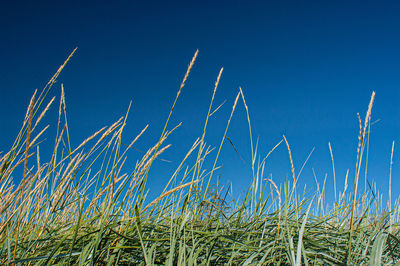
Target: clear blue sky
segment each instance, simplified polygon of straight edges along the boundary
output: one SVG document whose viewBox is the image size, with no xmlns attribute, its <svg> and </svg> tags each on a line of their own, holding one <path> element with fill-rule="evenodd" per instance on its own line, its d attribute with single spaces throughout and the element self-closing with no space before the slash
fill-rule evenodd
<svg viewBox="0 0 400 266">
<path fill-rule="evenodd" d="M 375 182 L 384 193 L 388 188 L 390 153 L 393 139 L 399 145 L 400 53 L 400 5 L 394 1 L 235 1 L 105 1 L 23 2 L 7 1 L 0 10 L 0 111 L 1 115 L 0 150 L 6 151 L 17 133 L 29 100 L 35 88 L 41 89 L 74 47 L 78 47 L 78 51 L 60 77 L 51 95 L 59 95 L 60 82 L 65 86 L 69 121 L 73 144 L 77 145 L 86 137 L 101 127 L 110 124 L 125 113 L 131 99 L 133 106 L 125 134 L 127 142 L 149 122 L 150 127 L 145 137 L 135 147 L 146 150 L 158 137 L 187 66 L 196 49 L 200 51 L 198 59 L 175 110 L 171 126 L 183 121 L 183 125 L 169 141 L 174 147 L 162 156 L 174 163 L 158 162 L 150 177 L 150 186 L 157 190 L 168 178 L 196 137 L 200 135 L 215 80 L 220 68 L 225 68 L 216 98 L 216 104 L 227 102 L 211 121 L 207 137 L 208 144 L 218 146 L 239 85 L 243 88 L 251 114 L 254 138 L 259 137 L 259 151 L 263 156 L 286 134 L 292 149 L 296 171 L 300 169 L 309 152 L 315 147 L 313 154 L 302 174 L 300 184 L 315 188 L 313 167 L 321 184 L 326 172 L 328 191 L 333 191 L 333 182 L 328 142 L 332 143 L 335 159 L 338 189 L 342 190 L 346 171 L 349 167 L 352 181 L 354 170 L 358 130 L 357 111 L 364 117 L 372 90 L 377 93 L 371 120 L 381 120 L 372 127 L 368 179 Z M 250 181 L 250 148 L 244 107 L 240 103 L 228 134 L 247 164 L 242 162 L 228 143 L 224 147 L 220 162 L 224 165 L 221 172 L 222 183 L 232 182 L 234 191 L 241 193 Z M 266 166 L 265 177 L 272 173 L 274 181 L 280 183 L 290 176 L 290 167 L 286 149 L 283 144 L 270 158 Z M 395 146 L 393 173 L 393 195 L 399 195 L 399 147 Z M 133 166 L 140 153 L 133 153 L 128 165 Z M 49 114 L 47 122 L 56 123 Z M 53 142 L 50 130 L 47 138 Z M 57 113 L 54 105 L 51 111 Z"/>
</svg>

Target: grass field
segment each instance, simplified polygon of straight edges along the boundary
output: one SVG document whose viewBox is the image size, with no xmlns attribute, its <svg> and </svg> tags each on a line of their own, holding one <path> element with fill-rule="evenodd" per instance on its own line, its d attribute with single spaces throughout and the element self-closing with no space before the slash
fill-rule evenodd
<svg viewBox="0 0 400 266">
<path fill-rule="evenodd" d="M 123 171 L 127 152 L 146 131 L 146 127 L 126 147 L 121 141 L 128 113 L 113 124 L 96 132 L 77 147 L 71 147 L 70 143 L 63 86 L 58 108 L 58 120 L 53 122 L 57 129 L 51 160 L 42 163 L 39 153 L 39 144 L 48 128 L 40 122 L 51 105 L 56 105 L 56 98 L 48 99 L 58 76 L 72 55 L 65 62 L 41 92 L 35 92 L 30 101 L 21 129 L 9 151 L 0 154 L 0 265 L 7 265 L 89 265 L 298 265 L 400 265 L 400 240 L 398 199 L 388 212 L 387 204 L 381 201 L 379 192 L 372 187 L 365 192 L 358 188 L 361 166 L 367 153 L 370 119 L 375 93 L 372 94 L 365 117 L 359 118 L 360 126 L 356 171 L 346 176 L 346 184 L 337 195 L 336 202 L 325 203 L 326 186 L 321 183 L 316 191 L 305 193 L 297 189 L 297 176 L 294 170 L 289 143 L 284 136 L 278 145 L 288 150 L 292 176 L 290 182 L 278 184 L 262 175 L 265 160 L 256 165 L 256 154 L 252 139 L 250 118 L 244 95 L 240 90 L 233 105 L 231 114 L 226 123 L 225 135 L 221 137 L 221 144 L 212 150 L 205 147 L 205 135 L 209 118 L 217 107 L 212 104 L 222 71 L 217 80 L 202 133 L 179 164 L 159 197 L 152 199 L 146 198 L 147 182 L 153 162 L 170 146 L 164 143 L 176 128 L 169 129 L 169 120 L 187 78 L 197 56 L 197 51 L 187 70 L 159 139 L 137 162 L 135 169 L 127 173 Z M 243 103 L 247 112 L 252 154 L 252 176 L 248 191 L 239 203 L 213 177 L 220 164 L 218 160 L 232 116 L 239 101 Z M 210 170 L 203 167 L 206 160 L 213 166 Z M 188 157 L 193 158 L 194 163 L 189 163 Z M 13 179 L 22 180 L 16 184 Z"/>
</svg>

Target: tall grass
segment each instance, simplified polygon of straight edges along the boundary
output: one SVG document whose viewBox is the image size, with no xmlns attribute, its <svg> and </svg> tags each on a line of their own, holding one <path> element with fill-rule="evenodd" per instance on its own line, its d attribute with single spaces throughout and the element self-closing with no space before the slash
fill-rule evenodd
<svg viewBox="0 0 400 266">
<path fill-rule="evenodd" d="M 358 190 L 359 179 L 365 148 L 368 152 L 370 120 L 375 93 L 373 92 L 364 122 L 360 121 L 360 130 L 353 192 L 347 189 L 347 174 L 345 188 L 336 196 L 336 180 L 332 148 L 329 144 L 333 164 L 335 203 L 326 208 L 325 195 L 325 183 L 314 192 L 299 193 L 297 182 L 302 169 L 296 175 L 289 143 L 285 136 L 260 162 L 257 147 L 253 142 L 249 111 L 242 90 L 238 92 L 217 151 L 205 145 L 208 120 L 219 107 L 214 107 L 214 99 L 222 73 L 222 68 L 217 77 L 201 137 L 195 141 L 158 197 L 154 199 L 146 199 L 147 183 L 153 163 L 169 146 L 164 143 L 178 126 L 169 130 L 169 122 L 177 102 L 197 56 L 196 52 L 183 79 L 158 141 L 138 160 L 134 169 L 126 174 L 124 166 L 128 152 L 145 131 L 146 127 L 127 145 L 123 145 L 122 136 L 129 112 L 114 123 L 97 131 L 76 147 L 71 148 L 66 112 L 66 104 L 63 86 L 58 109 L 57 130 L 49 162 L 41 162 L 39 150 L 40 140 L 49 126 L 39 129 L 41 120 L 55 100 L 47 98 L 60 73 L 75 52 L 75 49 L 37 97 L 36 90 L 31 99 L 21 129 L 9 151 L 0 155 L 0 264 L 5 265 L 46 265 L 50 264 L 101 265 L 151 265 L 155 264 L 178 265 L 335 265 L 342 264 L 355 265 L 368 264 L 372 265 L 391 264 L 400 265 L 399 210 L 398 199 L 392 208 L 391 202 L 383 204 L 379 193 L 372 185 L 360 196 Z M 243 200 L 239 201 L 212 178 L 219 165 L 219 155 L 227 136 L 230 123 L 239 102 L 244 104 L 248 121 L 252 160 L 252 180 Z M 264 165 L 269 155 L 285 141 L 293 180 L 279 185 L 264 176 Z M 210 160 L 211 170 L 205 167 Z M 188 157 L 194 158 L 192 164 Z"/>
</svg>

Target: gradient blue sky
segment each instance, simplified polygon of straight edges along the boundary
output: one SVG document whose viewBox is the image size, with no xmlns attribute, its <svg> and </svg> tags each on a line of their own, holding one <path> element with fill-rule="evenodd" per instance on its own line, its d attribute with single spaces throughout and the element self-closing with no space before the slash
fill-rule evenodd
<svg viewBox="0 0 400 266">
<path fill-rule="evenodd" d="M 171 126 L 183 121 L 183 125 L 169 141 L 174 147 L 162 156 L 174 163 L 158 162 L 150 177 L 150 185 L 156 192 L 164 184 L 196 137 L 200 136 L 215 80 L 221 67 L 225 68 L 216 98 L 216 105 L 228 100 L 221 110 L 212 117 L 207 137 L 209 145 L 218 146 L 235 96 L 240 85 L 245 94 L 251 115 L 254 139 L 259 138 L 259 151 L 263 157 L 285 134 L 291 146 L 297 172 L 314 146 L 314 152 L 302 174 L 299 185 L 315 189 L 312 168 L 321 184 L 326 173 L 328 190 L 333 193 L 333 181 L 328 142 L 332 143 L 335 159 L 338 188 L 342 191 L 346 170 L 350 168 L 350 181 L 354 174 L 358 128 L 357 111 L 364 117 L 372 90 L 377 93 L 371 120 L 381 120 L 372 126 L 368 179 L 376 182 L 379 189 L 386 193 L 388 188 L 390 153 L 392 141 L 399 141 L 400 57 L 400 4 L 396 1 L 237 1 L 68 1 L 58 2 L 32 1 L 3 3 L 0 12 L 0 111 L 2 119 L 0 133 L 0 150 L 6 151 L 17 133 L 29 100 L 35 88 L 42 88 L 73 48 L 78 47 L 78 51 L 62 74 L 51 94 L 58 95 L 61 82 L 65 87 L 69 122 L 73 144 L 77 145 L 86 137 L 101 127 L 110 124 L 124 114 L 131 99 L 133 106 L 125 134 L 127 143 L 149 122 L 150 129 L 135 148 L 145 150 L 158 138 L 169 110 L 187 66 L 196 49 L 200 51 L 198 59 L 175 110 Z M 218 174 L 224 184 L 232 181 L 234 192 L 242 193 L 250 181 L 250 148 L 244 107 L 240 102 L 228 134 L 247 163 L 242 162 L 227 142 L 221 156 L 222 170 Z M 280 183 L 290 176 L 290 167 L 286 148 L 282 145 L 267 161 L 265 177 L 272 173 L 274 181 Z M 393 170 L 393 193 L 396 197 L 400 190 L 398 158 L 400 147 L 395 146 Z M 126 166 L 133 166 L 140 153 L 134 153 Z M 48 122 L 53 124 L 55 115 L 49 115 Z M 48 139 L 53 143 L 53 137 L 49 131 Z M 54 105 L 51 111 L 55 114 L 57 109 Z"/>
</svg>

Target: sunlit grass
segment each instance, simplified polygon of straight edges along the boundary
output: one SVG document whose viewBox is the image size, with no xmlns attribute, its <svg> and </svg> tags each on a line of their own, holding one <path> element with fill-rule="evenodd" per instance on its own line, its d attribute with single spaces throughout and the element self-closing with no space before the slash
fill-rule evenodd
<svg viewBox="0 0 400 266">
<path fill-rule="evenodd" d="M 329 143 L 334 176 L 334 201 L 328 205 L 325 201 L 326 187 L 317 183 L 317 191 L 300 192 L 296 185 L 302 169 L 296 174 L 293 164 L 289 142 L 285 136 L 266 156 L 259 155 L 253 141 L 249 112 L 243 92 L 239 90 L 226 123 L 225 132 L 217 149 L 206 146 L 205 138 L 209 119 L 219 107 L 214 107 L 214 98 L 222 73 L 222 68 L 217 78 L 201 136 L 194 142 L 159 196 L 153 199 L 146 199 L 147 185 L 153 163 L 169 146 L 164 143 L 178 126 L 169 130 L 169 121 L 198 53 L 196 52 L 186 72 L 158 141 L 147 150 L 131 172 L 125 173 L 124 165 L 128 152 L 142 135 L 146 133 L 147 126 L 126 145 L 121 142 L 129 111 L 111 126 L 102 128 L 76 147 L 70 147 L 65 98 L 63 87 L 58 107 L 57 129 L 51 159 L 47 162 L 41 162 L 39 144 L 48 127 L 39 123 L 56 99 L 48 99 L 48 95 L 60 73 L 75 51 L 74 51 L 40 93 L 35 92 L 30 102 L 20 131 L 8 152 L 0 154 L 0 264 L 29 265 L 41 264 L 112 265 L 163 264 L 170 265 L 323 265 L 400 264 L 399 212 L 398 199 L 393 205 L 383 203 L 379 192 L 372 186 L 359 193 L 358 188 L 361 166 L 368 152 L 370 120 L 375 93 L 373 93 L 364 121 L 359 117 L 360 127 L 356 171 L 353 177 L 347 172 L 345 186 L 342 191 L 337 191 L 332 148 Z M 252 176 L 248 191 L 240 202 L 213 178 L 213 174 L 219 167 L 219 155 L 224 144 L 231 120 L 240 101 L 245 105 L 251 149 L 251 162 Z M 284 184 L 277 184 L 263 175 L 265 162 L 276 148 L 287 149 L 292 179 Z M 348 190 L 348 182 L 354 182 L 353 191 Z"/>
</svg>

